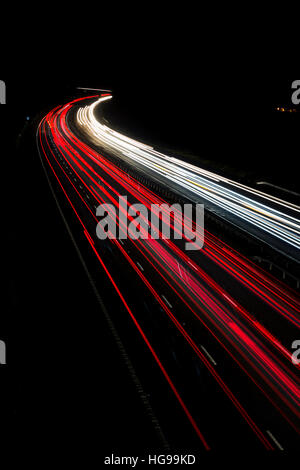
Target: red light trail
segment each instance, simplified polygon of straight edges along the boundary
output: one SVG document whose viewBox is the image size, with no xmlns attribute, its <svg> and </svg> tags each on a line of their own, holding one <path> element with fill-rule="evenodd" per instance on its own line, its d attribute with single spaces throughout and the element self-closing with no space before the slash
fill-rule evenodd
<svg viewBox="0 0 300 470">
<path fill-rule="evenodd" d="M 128 241 L 174 295 L 207 330 L 241 369 L 268 399 L 294 429 L 299 433 L 300 403 L 300 380 L 297 374 L 298 368 L 290 366 L 291 353 L 274 334 L 262 324 L 221 285 L 201 267 L 201 263 L 187 255 L 177 244 L 170 240 L 132 240 Z M 89 198 L 99 203 L 109 202 L 117 206 L 119 197 L 125 194 L 149 208 L 152 203 L 161 204 L 164 200 L 77 137 L 68 124 L 67 117 L 82 100 L 90 100 L 93 96 L 76 100 L 62 107 L 57 107 L 44 118 L 39 127 L 39 146 L 63 193 L 81 225 L 91 248 L 112 284 L 203 445 L 206 450 L 210 447 L 175 386 L 116 282 L 102 258 L 97 239 L 93 239 L 94 234 L 83 220 L 82 213 L 84 207 L 86 217 L 95 224 L 97 220 L 95 213 L 64 167 L 63 162 L 67 164 Z M 299 331 L 300 324 L 299 301 L 294 293 L 209 232 L 205 229 L 205 243 L 201 254 L 246 288 L 266 305 L 273 313 Z M 123 258 L 131 267 L 193 350 L 266 449 L 273 449 L 273 446 L 200 349 L 193 337 L 193 331 L 189 332 L 153 286 L 150 278 L 138 266 L 118 240 L 110 240 L 118 249 Z M 81 201 L 81 207 L 77 208 L 66 188 L 66 180 Z M 172 216 L 171 227 L 175 230 L 176 213 Z M 123 221 L 119 217 L 118 224 L 120 230 L 124 230 Z M 125 213 L 131 223 L 135 219 Z M 166 214 L 162 213 L 161 220 L 165 221 Z M 54 168 L 54 163 L 59 168 L 60 174 Z M 159 227 L 154 228 L 160 233 Z"/>
</svg>

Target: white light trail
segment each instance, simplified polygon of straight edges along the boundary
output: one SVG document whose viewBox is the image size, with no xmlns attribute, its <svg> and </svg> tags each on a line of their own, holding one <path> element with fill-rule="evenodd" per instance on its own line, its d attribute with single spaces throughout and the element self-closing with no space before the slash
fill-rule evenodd
<svg viewBox="0 0 300 470">
<path fill-rule="evenodd" d="M 112 95 L 101 97 L 89 106 L 79 109 L 77 113 L 78 122 L 90 136 L 97 140 L 97 143 L 107 150 L 114 152 L 122 158 L 127 158 L 147 168 L 186 189 L 196 195 L 251 224 L 295 248 L 300 249 L 300 222 L 299 218 L 300 208 L 297 206 L 234 181 L 175 158 L 162 154 L 151 147 L 121 134 L 111 129 L 97 120 L 95 116 L 95 108 L 101 103 L 112 98 Z"/>
</svg>

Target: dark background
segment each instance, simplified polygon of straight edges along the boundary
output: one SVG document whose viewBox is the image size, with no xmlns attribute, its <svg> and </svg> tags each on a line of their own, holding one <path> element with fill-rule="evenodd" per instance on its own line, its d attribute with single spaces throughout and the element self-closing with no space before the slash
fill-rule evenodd
<svg viewBox="0 0 300 470">
<path fill-rule="evenodd" d="M 179 154 L 191 154 L 222 172 L 247 174 L 251 180 L 265 179 L 276 184 L 296 189 L 297 183 L 297 159 L 296 148 L 299 117 L 297 113 L 279 113 L 275 110 L 277 106 L 293 107 L 291 100 L 293 80 L 263 78 L 259 76 L 245 76 L 234 73 L 220 75 L 204 76 L 199 70 L 178 65 L 158 71 L 150 64 L 148 69 L 143 62 L 132 67 L 129 62 L 128 68 L 114 66 L 92 67 L 83 78 L 70 71 L 67 66 L 59 74 L 51 72 L 19 75 L 7 79 L 7 91 L 9 124 L 6 128 L 6 132 L 12 132 L 11 140 L 20 132 L 28 115 L 31 119 L 43 109 L 47 110 L 53 105 L 62 103 L 75 95 L 74 91 L 77 86 L 112 89 L 114 99 L 106 106 L 105 116 L 115 127 L 132 136 L 167 149 Z"/>
<path fill-rule="evenodd" d="M 34 131 L 39 115 L 76 96 L 75 87 L 80 86 L 111 89 L 115 98 L 107 106 L 107 117 L 111 123 L 131 136 L 172 150 L 198 156 L 225 174 L 246 180 L 265 179 L 291 189 L 297 189 L 298 181 L 297 163 L 299 114 L 278 113 L 273 110 L 280 105 L 291 106 L 291 80 L 243 76 L 237 73 L 206 76 L 194 67 L 166 67 L 164 74 L 152 64 L 135 62 L 134 68 L 107 64 L 88 68 L 88 72 L 80 77 L 65 64 L 59 71 L 27 73 L 23 70 L 11 77 L 0 75 L 7 85 L 7 105 L 0 107 L 1 128 L 2 232 L 3 313 L 0 324 L 0 338 L 7 342 L 7 366 L 0 369 L 2 395 L 0 416 L 9 434 L 17 435 L 29 450 L 38 445 L 50 450 L 65 447 L 68 439 L 73 453 L 82 447 L 104 455 L 110 451 L 133 443 L 137 453 L 151 444 L 152 435 L 141 418 L 134 391 L 104 323 L 99 319 L 98 308 L 84 272 L 64 227 L 47 184 L 35 147 Z M 98 435 L 92 430 L 100 427 Z"/>
</svg>

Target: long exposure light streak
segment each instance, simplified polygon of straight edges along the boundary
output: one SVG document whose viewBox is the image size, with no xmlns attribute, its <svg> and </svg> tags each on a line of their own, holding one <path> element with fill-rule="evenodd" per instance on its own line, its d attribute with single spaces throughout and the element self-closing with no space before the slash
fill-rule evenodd
<svg viewBox="0 0 300 470">
<path fill-rule="evenodd" d="M 206 273 L 197 260 L 190 258 L 179 245 L 170 240 L 128 240 L 162 281 L 179 300 L 206 328 L 247 376 L 252 380 L 293 428 L 298 432 L 300 427 L 296 424 L 300 416 L 300 380 L 296 373 L 297 369 L 291 370 L 287 363 L 290 358 L 290 353 L 277 337 L 264 326 L 214 279 Z M 194 419 L 190 414 L 162 364 L 147 339 L 127 302 L 105 264 L 93 235 L 81 218 L 61 178 L 55 171 L 51 162 L 57 165 L 64 178 L 80 198 L 86 219 L 97 221 L 96 212 L 84 196 L 98 204 L 108 202 L 116 206 L 121 195 L 126 194 L 134 201 L 138 201 L 148 207 L 153 203 L 164 202 L 161 198 L 131 177 L 76 136 L 67 123 L 68 113 L 80 105 L 81 99 L 49 112 L 39 127 L 39 145 L 62 190 L 82 225 L 85 236 L 103 268 L 113 284 L 126 308 L 143 337 L 204 446 L 208 446 Z M 265 302 L 279 316 L 296 328 L 300 327 L 299 306 L 298 298 L 286 288 L 215 237 L 206 232 L 203 255 L 220 267 L 230 276 L 245 286 L 256 296 Z M 202 353 L 193 338 L 193 331 L 188 331 L 181 323 L 172 307 L 157 291 L 145 271 L 141 269 L 118 240 L 112 240 L 124 258 L 147 288 L 208 370 L 266 448 L 273 448 L 262 432 L 214 368 Z M 90 128 L 91 121 L 96 128 L 93 132 L 112 152 L 126 149 L 126 153 L 141 154 L 143 159 L 164 158 L 150 147 L 123 136 L 99 124 L 93 123 L 95 106 L 112 96 L 108 95 L 77 111 L 78 125 Z M 297 224 L 290 217 L 286 225 L 277 213 L 264 208 L 261 214 L 277 226 L 284 226 L 294 244 Z M 197 168 L 197 178 L 202 174 L 214 184 L 218 184 L 223 179 Z M 177 216 L 175 212 L 169 222 L 174 227 Z M 74 174 L 80 186 L 74 183 L 68 172 Z M 275 200 L 277 205 L 284 207 L 284 201 Z M 288 413 L 277 403 L 282 403 L 289 409 Z M 181 162 L 184 167 L 191 171 L 190 165 Z M 161 219 L 166 221 L 166 215 L 162 210 Z M 126 211 L 126 216 L 132 223 L 133 219 Z M 121 217 L 117 221 L 123 231 Z M 288 205 L 289 210 L 297 211 L 295 207 Z M 249 365 L 245 368 L 243 361 Z M 69 170 L 64 169 L 67 163 Z"/>
<path fill-rule="evenodd" d="M 299 217 L 300 211 L 299 207 L 226 178 L 172 157 L 163 154 L 154 150 L 151 146 L 140 143 L 113 130 L 98 121 L 95 116 L 95 108 L 106 100 L 111 99 L 112 95 L 101 97 L 90 105 L 79 109 L 77 115 L 78 122 L 90 136 L 98 139 L 100 145 L 116 152 L 134 161 L 176 183 L 194 194 L 199 196 L 251 224 L 297 249 L 300 249 L 300 224 Z"/>
</svg>

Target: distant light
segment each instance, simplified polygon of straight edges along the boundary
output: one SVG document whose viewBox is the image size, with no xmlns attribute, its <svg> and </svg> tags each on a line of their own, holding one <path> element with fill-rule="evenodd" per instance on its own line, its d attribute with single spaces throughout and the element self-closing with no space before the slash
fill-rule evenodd
<svg viewBox="0 0 300 470">
<path fill-rule="evenodd" d="M 278 107 L 277 106 L 276 111 L 282 112 L 286 112 L 293 113 L 298 111 L 294 108 L 290 108 Z"/>
</svg>

